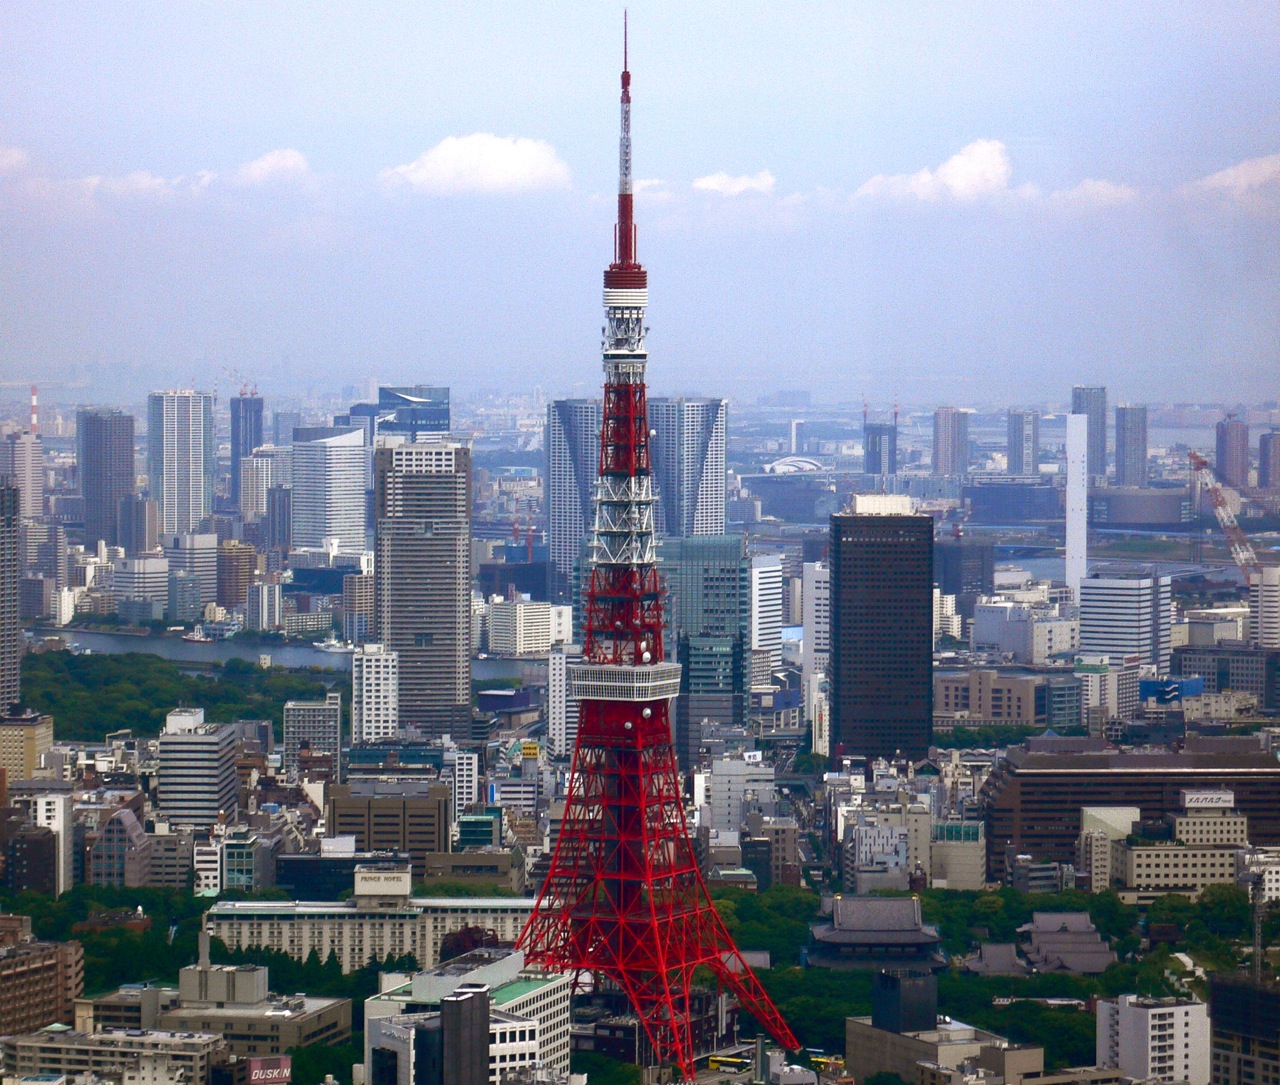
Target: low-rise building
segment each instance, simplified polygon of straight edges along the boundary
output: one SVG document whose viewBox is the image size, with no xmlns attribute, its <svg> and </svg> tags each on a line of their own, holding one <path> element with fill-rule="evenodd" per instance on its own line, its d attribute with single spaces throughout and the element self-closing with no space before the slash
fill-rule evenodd
<svg viewBox="0 0 1280 1085">
<path fill-rule="evenodd" d="M 130 1029 L 124 1030 L 111 1029 L 91 1034 L 62 1025 L 51 1025 L 38 1031 L 5 1037 L 0 1042 L 5 1074 L 69 1076 L 115 1073 L 136 1069 L 142 1057 L 153 1054 L 167 1055 L 173 1067 L 184 1072 L 186 1085 L 209 1085 L 210 1069 L 226 1057 L 223 1037 L 212 1033 Z"/>
<path fill-rule="evenodd" d="M 925 925 L 921 917 L 919 898 L 912 897 L 890 898 L 837 896 L 832 903 L 831 917 L 814 924 L 811 928 L 813 943 L 808 955 L 814 964 L 835 968 L 850 969 L 916 968 L 933 969 L 942 966 L 939 955 L 940 939 L 935 928 Z"/>
<path fill-rule="evenodd" d="M 313 950 L 324 960 L 332 950 L 345 972 L 356 971 L 371 959 L 412 954 L 424 968 L 435 964 L 443 936 L 471 925 L 496 932 L 501 941 L 515 942 L 528 918 L 534 902 L 529 898 L 411 898 L 411 872 L 402 866 L 376 864 L 356 868 L 354 896 L 343 902 L 220 901 L 211 907 L 205 917 L 205 930 L 231 948 L 263 945 L 304 961 Z"/>
</svg>

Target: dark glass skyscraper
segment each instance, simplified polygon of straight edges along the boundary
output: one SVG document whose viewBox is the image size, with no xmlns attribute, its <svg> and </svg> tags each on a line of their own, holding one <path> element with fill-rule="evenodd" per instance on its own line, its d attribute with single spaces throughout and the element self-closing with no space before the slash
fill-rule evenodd
<svg viewBox="0 0 1280 1085">
<path fill-rule="evenodd" d="M 84 541 L 87 552 L 94 552 L 99 541 L 105 541 L 109 547 L 120 545 L 118 525 L 121 503 L 134 494 L 136 478 L 135 467 L 135 420 L 133 416 L 115 409 L 91 408 L 77 411 L 77 466 L 84 503 Z"/>
<path fill-rule="evenodd" d="M 230 483 L 229 494 L 232 504 L 238 509 L 240 496 L 240 462 L 263 444 L 263 401 L 258 395 L 241 395 L 230 398 Z"/>
<path fill-rule="evenodd" d="M 1106 475 L 1107 465 L 1107 392 L 1104 386 L 1075 386 L 1072 395 L 1072 413 L 1086 415 L 1088 419 L 1087 432 L 1087 473 L 1090 478 L 1101 478 Z"/>
<path fill-rule="evenodd" d="M 895 422 L 865 422 L 864 427 L 864 472 L 871 475 L 884 476 L 896 474 L 898 466 L 897 445 L 897 427 Z"/>
<path fill-rule="evenodd" d="M 830 678 L 833 753 L 869 757 L 924 757 L 930 744 L 932 720 L 933 572 L 933 518 L 913 515 L 862 515 L 846 513 L 831 517 L 830 573 L 831 597 Z"/>
<path fill-rule="evenodd" d="M 1147 464 L 1148 456 L 1147 411 L 1146 406 L 1117 406 L 1115 410 L 1116 440 L 1116 484 L 1120 486 L 1147 487 L 1148 482 Z"/>
</svg>

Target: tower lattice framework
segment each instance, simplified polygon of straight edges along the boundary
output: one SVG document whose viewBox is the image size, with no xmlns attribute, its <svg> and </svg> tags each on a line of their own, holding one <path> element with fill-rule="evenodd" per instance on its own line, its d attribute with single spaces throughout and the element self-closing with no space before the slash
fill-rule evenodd
<svg viewBox="0 0 1280 1085">
<path fill-rule="evenodd" d="M 631 175 L 630 76 L 623 54 L 620 177 L 614 260 L 604 275 L 604 401 L 589 580 L 585 592 L 584 663 L 570 667 L 571 694 L 580 701 L 579 725 L 562 826 L 548 875 L 519 943 L 530 963 L 557 970 L 592 973 L 618 987 L 629 999 L 659 1060 L 694 1079 L 691 994 L 696 971 L 704 970 L 735 993 L 740 1002 L 787 1050 L 796 1050 L 797 1041 L 738 951 L 709 898 L 687 829 L 670 721 L 671 700 L 679 693 L 680 665 L 663 660 L 663 587 L 657 566 L 645 383 L 647 274 L 636 258 Z"/>
</svg>

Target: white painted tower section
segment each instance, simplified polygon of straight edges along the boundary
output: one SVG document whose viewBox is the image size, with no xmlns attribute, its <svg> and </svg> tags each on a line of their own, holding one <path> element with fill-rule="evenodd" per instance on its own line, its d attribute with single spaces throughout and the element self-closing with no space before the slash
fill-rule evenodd
<svg viewBox="0 0 1280 1085">
<path fill-rule="evenodd" d="M 1072 592 L 1074 601 L 1078 606 L 1080 599 L 1080 585 L 1087 575 L 1088 476 L 1087 471 L 1088 441 L 1088 416 L 1081 414 L 1067 415 L 1066 457 L 1067 461 L 1066 501 L 1066 551 L 1065 582 Z"/>
</svg>

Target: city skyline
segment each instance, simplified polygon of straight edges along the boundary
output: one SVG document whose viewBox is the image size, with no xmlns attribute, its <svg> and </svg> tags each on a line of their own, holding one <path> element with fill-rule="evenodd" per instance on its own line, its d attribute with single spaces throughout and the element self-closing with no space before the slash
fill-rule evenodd
<svg viewBox="0 0 1280 1085">
<path fill-rule="evenodd" d="M 649 263 L 664 270 L 654 350 L 670 363 L 654 393 L 734 394 L 794 382 L 846 399 L 966 401 L 992 383 L 1025 401 L 1047 378 L 1107 385 L 1126 402 L 1161 386 L 1185 396 L 1244 398 L 1274 366 L 1277 285 L 1250 270 L 1274 262 L 1277 198 L 1275 10 L 1247 3 L 1164 19 L 1144 5 L 897 13 L 869 6 L 815 8 L 798 20 L 764 9 L 736 17 L 650 4 L 634 11 L 633 36 L 652 103 L 637 172 Z M 0 268 L 20 288 L 4 300 L 6 372 L 21 380 L 87 380 L 91 389 L 143 391 L 225 368 L 254 374 L 265 395 L 375 369 L 388 383 L 428 379 L 464 390 L 542 383 L 552 395 L 580 394 L 562 382 L 592 357 L 591 243 L 609 219 L 608 170 L 595 151 L 612 120 L 591 93 L 609 77 L 601 49 L 621 11 L 543 8 L 500 21 L 481 11 L 439 26 L 433 13 L 355 20 L 329 12 L 298 25 L 267 5 L 238 15 L 153 12 L 106 21 L 90 13 L 14 12 L 3 15 L 8 121 L 0 130 L 0 216 L 23 225 Z M 98 77 L 90 87 L 64 64 L 69 40 Z M 861 347 L 835 361 L 827 344 L 833 324 Z M 728 305 L 740 318 L 707 323 L 699 315 Z M 521 344 L 515 353 L 492 351 L 496 339 Z"/>
</svg>

